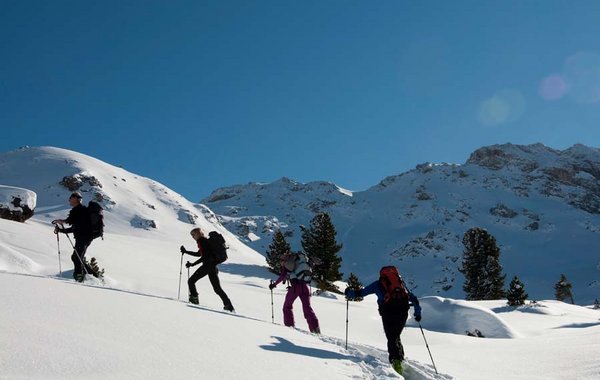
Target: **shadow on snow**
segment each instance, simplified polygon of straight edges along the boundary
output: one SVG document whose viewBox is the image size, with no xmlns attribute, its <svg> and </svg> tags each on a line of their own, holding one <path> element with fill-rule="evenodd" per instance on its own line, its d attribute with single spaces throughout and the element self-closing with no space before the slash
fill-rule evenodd
<svg viewBox="0 0 600 380">
<path fill-rule="evenodd" d="M 267 345 L 260 345 L 261 348 L 268 351 L 276 351 L 283 352 L 324 359 L 332 359 L 341 360 L 345 359 L 349 360 L 356 361 L 355 357 L 322 349 L 299 346 L 288 340 L 277 336 L 271 336 L 278 341 Z"/>
</svg>

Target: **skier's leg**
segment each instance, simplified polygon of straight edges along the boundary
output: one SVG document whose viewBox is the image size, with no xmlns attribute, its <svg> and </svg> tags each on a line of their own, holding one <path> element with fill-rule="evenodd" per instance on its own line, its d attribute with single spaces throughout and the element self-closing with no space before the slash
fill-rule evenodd
<svg viewBox="0 0 600 380">
<path fill-rule="evenodd" d="M 307 321 L 309 328 L 310 332 L 320 333 L 319 322 L 314 311 L 311 306 L 310 301 L 310 292 L 307 284 L 303 282 L 299 282 L 298 285 L 300 290 L 299 295 L 302 304 L 304 316 Z"/>
<path fill-rule="evenodd" d="M 87 267 L 84 267 L 85 259 L 85 255 L 87 248 L 89 244 L 87 241 L 80 238 L 78 240 L 76 237 L 75 241 L 74 250 L 71 258 L 74 264 L 74 270 L 73 274 L 75 278 L 79 281 L 83 281 L 83 276 L 85 273 L 89 273 Z"/>
<path fill-rule="evenodd" d="M 196 270 L 188 280 L 189 292 L 191 297 L 192 296 L 197 297 L 198 295 L 197 288 L 196 290 L 195 284 L 196 282 L 208 274 L 207 267 L 203 265 L 197 270 Z"/>
<path fill-rule="evenodd" d="M 89 247 L 91 243 L 91 240 L 85 239 L 79 239 L 81 240 L 76 240 L 76 245 L 75 245 L 81 259 L 81 263 L 82 261 L 85 269 L 83 273 L 90 274 L 94 274 L 92 269 L 90 265 L 86 261 L 85 256 Z"/>
<path fill-rule="evenodd" d="M 392 314 L 382 313 L 382 319 L 384 330 L 387 340 L 387 344 L 390 364 L 396 359 L 404 360 L 404 354 L 402 345 L 400 341 L 400 334 L 403 328 L 407 318 L 407 315 L 399 314 Z"/>
<path fill-rule="evenodd" d="M 401 340 L 401 334 L 405 326 L 408 316 L 408 314 L 402 314 L 402 315 L 398 317 L 396 326 L 398 338 L 397 340 L 397 344 L 399 353 L 399 359 L 403 361 L 404 359 L 404 351 L 403 346 Z"/>
<path fill-rule="evenodd" d="M 287 326 L 294 326 L 293 303 L 298 296 L 297 288 L 293 282 L 288 289 L 285 299 L 283 307 L 283 311 L 284 325 Z"/>
<path fill-rule="evenodd" d="M 226 310 L 233 311 L 233 307 L 231 302 L 227 295 L 221 287 L 220 282 L 218 275 L 218 270 L 215 265 L 214 270 L 209 270 L 208 276 L 214 291 L 221 299 Z"/>
</svg>

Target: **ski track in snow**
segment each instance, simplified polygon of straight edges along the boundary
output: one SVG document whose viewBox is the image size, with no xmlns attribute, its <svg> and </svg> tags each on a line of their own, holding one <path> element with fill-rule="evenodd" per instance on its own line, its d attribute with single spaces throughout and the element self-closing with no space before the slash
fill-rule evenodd
<svg viewBox="0 0 600 380">
<path fill-rule="evenodd" d="M 395 372 L 387 361 L 388 353 L 374 347 L 368 345 L 349 342 L 346 352 L 357 359 L 357 364 L 363 369 L 365 377 L 361 378 L 366 379 L 403 378 L 406 380 L 428 380 L 432 379 L 449 380 L 454 379 L 450 375 L 436 374 L 433 366 L 407 359 L 405 361 L 405 368 L 403 376 L 401 376 Z M 324 342 L 338 346 L 345 350 L 345 341 L 340 339 L 323 335 L 318 337 Z M 303 331 L 304 333 L 309 334 L 309 332 Z"/>
<path fill-rule="evenodd" d="M 354 379 L 390 379 L 425 380 L 437 379 L 450 380 L 454 378 L 447 375 L 436 374 L 432 366 L 415 361 L 406 358 L 404 376 L 397 374 L 387 361 L 387 352 L 371 346 L 357 343 L 349 343 L 346 350 L 344 340 L 324 335 L 316 335 L 302 329 L 294 328 L 298 332 L 315 337 L 328 344 L 339 347 L 340 351 L 344 351 L 353 357 L 352 361 L 362 370 L 361 376 L 353 376 Z M 102 280 L 86 275 L 84 282 L 80 283 L 66 277 L 41 275 L 4 271 L 0 272 L 17 276 L 43 278 L 61 281 L 75 285 L 125 293 L 140 296 L 168 300 L 181 303 L 188 307 L 202 311 L 220 314 L 230 317 L 242 318 L 258 322 L 280 325 L 279 323 L 275 323 L 233 312 L 233 313 L 222 310 L 218 310 L 202 304 L 195 305 L 179 299 L 116 288 L 112 286 L 113 281 L 109 278 Z"/>
</svg>

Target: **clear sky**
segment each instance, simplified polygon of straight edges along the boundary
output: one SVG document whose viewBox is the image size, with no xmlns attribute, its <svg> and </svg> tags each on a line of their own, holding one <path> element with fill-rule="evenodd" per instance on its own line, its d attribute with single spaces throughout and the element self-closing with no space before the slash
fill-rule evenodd
<svg viewBox="0 0 600 380">
<path fill-rule="evenodd" d="M 540 142 L 560 150 L 577 143 L 600 147 L 600 1 L 399 1 L 308 0 L 238 1 L 107 1 L 50 1 L 0 0 L 0 152 L 23 146 L 51 145 L 79 151 L 162 182 L 195 202 L 218 187 L 254 181 L 269 182 L 286 175 L 299 181 L 328 180 L 351 190 L 362 190 L 425 161 L 463 163 L 472 151 L 484 145 L 509 142 L 521 144 Z"/>
</svg>

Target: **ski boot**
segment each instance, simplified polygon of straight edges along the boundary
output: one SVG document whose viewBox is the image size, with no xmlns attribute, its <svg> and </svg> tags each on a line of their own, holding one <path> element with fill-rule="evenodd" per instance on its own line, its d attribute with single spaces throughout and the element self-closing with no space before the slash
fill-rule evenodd
<svg viewBox="0 0 600 380">
<path fill-rule="evenodd" d="M 392 366 L 395 371 L 399 374 L 402 375 L 404 370 L 402 360 L 398 359 L 394 359 L 392 362 Z"/>
<path fill-rule="evenodd" d="M 84 275 L 82 274 L 74 274 L 74 279 L 78 282 L 82 283 L 84 280 Z"/>
<path fill-rule="evenodd" d="M 190 295 L 189 298 L 189 302 L 193 304 L 198 305 L 199 303 L 199 299 L 197 295 Z"/>
<path fill-rule="evenodd" d="M 233 306 L 230 304 L 228 305 L 226 305 L 222 308 L 226 311 L 232 312 L 233 313 L 235 311 Z"/>
</svg>

